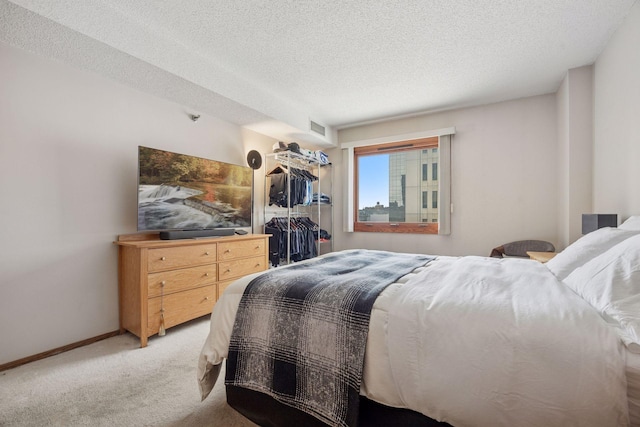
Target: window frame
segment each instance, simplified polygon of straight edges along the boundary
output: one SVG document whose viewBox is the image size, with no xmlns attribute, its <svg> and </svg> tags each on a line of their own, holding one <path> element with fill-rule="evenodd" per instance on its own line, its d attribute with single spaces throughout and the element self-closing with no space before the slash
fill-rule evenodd
<svg viewBox="0 0 640 427">
<path fill-rule="evenodd" d="M 379 154 L 387 154 L 418 150 L 439 148 L 439 136 L 430 137 L 408 140 L 402 140 L 388 143 L 376 144 L 354 147 L 353 156 L 354 156 L 353 167 L 354 172 L 353 177 L 353 195 L 354 199 L 353 208 L 353 231 L 360 232 L 379 232 L 402 233 L 425 234 L 438 234 L 439 230 L 439 218 L 437 222 L 415 222 L 411 223 L 403 222 L 360 222 L 358 219 L 358 180 L 359 176 L 358 165 L 358 157 Z M 438 158 L 440 163 L 440 153 L 438 153 Z"/>
</svg>

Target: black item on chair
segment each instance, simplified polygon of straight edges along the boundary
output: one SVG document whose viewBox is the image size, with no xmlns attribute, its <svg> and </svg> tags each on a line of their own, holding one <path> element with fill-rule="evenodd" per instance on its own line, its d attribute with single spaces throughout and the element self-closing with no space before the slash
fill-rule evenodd
<svg viewBox="0 0 640 427">
<path fill-rule="evenodd" d="M 496 257 L 500 258 L 508 256 L 528 258 L 527 251 L 546 252 L 555 252 L 555 246 L 549 242 L 538 240 L 523 240 L 519 241 L 516 241 L 504 244 L 493 249 L 490 255 L 492 257 Z"/>
</svg>

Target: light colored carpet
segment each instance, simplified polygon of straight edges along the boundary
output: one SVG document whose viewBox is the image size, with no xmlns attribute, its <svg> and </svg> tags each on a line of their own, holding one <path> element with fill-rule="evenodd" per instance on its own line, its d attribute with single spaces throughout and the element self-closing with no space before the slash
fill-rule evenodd
<svg viewBox="0 0 640 427">
<path fill-rule="evenodd" d="M 147 348 L 139 348 L 139 339 L 128 333 L 12 369 L 0 373 L 0 426 L 183 426 L 190 427 L 209 426 L 242 427 L 256 426 L 226 404 L 223 372 L 210 396 L 201 403 L 196 376 L 197 360 L 209 330 L 209 316 L 169 329 L 165 337 L 152 337 Z"/>
</svg>

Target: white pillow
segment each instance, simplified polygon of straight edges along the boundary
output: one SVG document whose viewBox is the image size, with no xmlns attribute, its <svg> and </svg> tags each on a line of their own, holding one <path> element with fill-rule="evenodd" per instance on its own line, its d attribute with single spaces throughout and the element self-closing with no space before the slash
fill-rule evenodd
<svg viewBox="0 0 640 427">
<path fill-rule="evenodd" d="M 628 230 L 640 230 L 640 216 L 631 216 L 626 220 L 618 227 L 619 229 Z"/>
<path fill-rule="evenodd" d="M 640 233 L 625 240 L 578 268 L 565 279 L 564 283 L 603 314 L 607 319 L 612 320 L 622 329 L 625 342 L 634 344 L 632 350 L 640 350 Z"/>
<path fill-rule="evenodd" d="M 639 231 L 621 230 L 616 228 L 606 227 L 584 235 L 545 264 L 558 279 L 562 280 L 565 278 L 577 268 L 626 239 L 639 233 Z"/>
</svg>

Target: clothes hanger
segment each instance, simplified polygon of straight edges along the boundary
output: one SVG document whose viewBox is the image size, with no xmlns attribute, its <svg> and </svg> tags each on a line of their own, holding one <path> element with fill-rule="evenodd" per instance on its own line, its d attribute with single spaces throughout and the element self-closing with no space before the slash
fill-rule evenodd
<svg viewBox="0 0 640 427">
<path fill-rule="evenodd" d="M 266 175 L 269 176 L 274 174 L 287 173 L 288 175 L 289 171 L 286 167 L 281 164 L 278 164 L 268 172 L 267 173 Z"/>
</svg>

